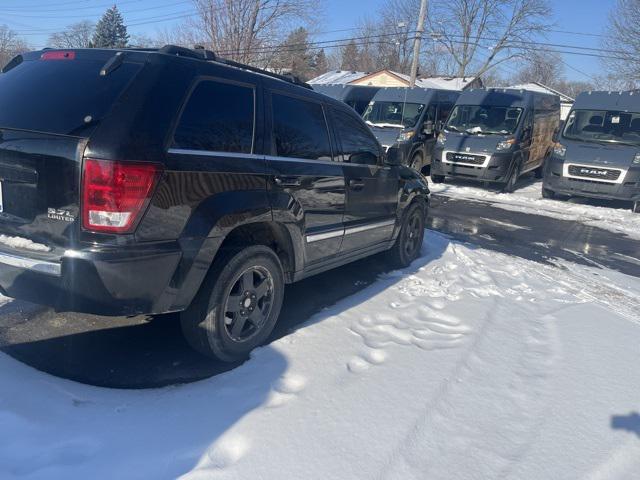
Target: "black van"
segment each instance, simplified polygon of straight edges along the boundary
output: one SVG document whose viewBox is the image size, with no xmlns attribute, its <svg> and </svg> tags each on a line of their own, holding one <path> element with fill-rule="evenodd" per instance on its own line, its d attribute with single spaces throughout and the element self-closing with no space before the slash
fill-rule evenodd
<svg viewBox="0 0 640 480">
<path fill-rule="evenodd" d="M 542 194 L 545 198 L 566 195 L 633 201 L 633 211 L 640 214 L 640 92 L 583 92 L 577 97 L 556 145 L 546 163 Z"/>
<path fill-rule="evenodd" d="M 397 157 L 400 162 L 419 171 L 430 165 L 439 125 L 443 124 L 460 94 L 456 91 L 418 88 L 388 87 L 378 91 L 363 114 L 363 118 L 367 123 L 390 156 Z"/>
<path fill-rule="evenodd" d="M 332 84 L 312 84 L 313 90 L 347 104 L 353 108 L 358 114 L 362 115 L 372 99 L 381 87 L 354 85 Z"/>
<path fill-rule="evenodd" d="M 476 89 L 461 93 L 441 133 L 438 137 L 430 176 L 434 183 L 441 183 L 448 176 L 502 184 L 505 192 L 513 191 L 519 176 L 536 169 L 536 175 L 541 178 L 544 159 L 553 146 L 553 135 L 557 131 L 560 120 L 560 101 L 559 96 L 523 90 L 501 89 Z"/>
<path fill-rule="evenodd" d="M 128 50 L 77 49 L 30 52 L 16 57 L 0 73 L 0 293 L 62 310 L 111 315 L 159 314 L 178 311 L 186 338 L 200 352 L 225 360 L 238 360 L 269 337 L 282 306 L 284 285 L 376 253 L 387 252 L 395 265 L 406 265 L 420 254 L 428 202 L 426 179 L 407 167 L 386 163 L 383 150 L 361 117 L 347 105 L 312 91 L 306 84 L 217 57 L 211 52 L 167 46 L 157 50 Z"/>
</svg>

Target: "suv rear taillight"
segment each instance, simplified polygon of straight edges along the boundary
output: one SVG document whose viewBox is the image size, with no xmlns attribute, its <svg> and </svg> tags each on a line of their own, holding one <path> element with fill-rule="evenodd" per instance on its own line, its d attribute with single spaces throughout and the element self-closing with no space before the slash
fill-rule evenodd
<svg viewBox="0 0 640 480">
<path fill-rule="evenodd" d="M 134 229 L 141 214 L 148 204 L 161 170 L 160 166 L 150 163 L 137 163 L 100 160 L 85 158 L 82 185 L 82 222 L 84 229 L 97 232 L 116 233 L 130 233 Z"/>
</svg>

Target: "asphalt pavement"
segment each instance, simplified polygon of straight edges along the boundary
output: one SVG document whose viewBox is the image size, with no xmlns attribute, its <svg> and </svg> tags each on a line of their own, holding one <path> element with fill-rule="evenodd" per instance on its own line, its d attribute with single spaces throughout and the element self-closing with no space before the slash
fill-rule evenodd
<svg viewBox="0 0 640 480">
<path fill-rule="evenodd" d="M 214 361 L 192 351 L 182 337 L 176 314 L 154 317 L 103 317 L 81 314 L 61 313 L 22 302 L 15 301 L 0 307 L 0 350 L 29 365 L 47 373 L 89 384 L 117 388 L 150 388 L 195 381 L 213 376 L 236 366 Z M 612 269 L 640 278 L 640 242 L 620 234 L 575 222 L 504 210 L 485 202 L 456 199 L 433 195 L 427 227 L 449 235 L 456 240 L 473 244 L 486 249 L 543 263 L 551 263 L 559 259 L 592 266 Z M 308 279 L 288 287 L 280 320 L 271 340 L 282 337 L 304 324 L 315 314 L 375 282 L 378 277 L 389 269 L 383 256 L 375 256 Z"/>
</svg>

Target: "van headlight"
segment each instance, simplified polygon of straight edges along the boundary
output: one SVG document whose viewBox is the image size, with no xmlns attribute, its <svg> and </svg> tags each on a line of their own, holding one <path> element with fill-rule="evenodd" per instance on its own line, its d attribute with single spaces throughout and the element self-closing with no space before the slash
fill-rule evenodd
<svg viewBox="0 0 640 480">
<path fill-rule="evenodd" d="M 634 164 L 640 164 L 640 152 L 638 154 L 637 152 L 634 158 L 633 163 Z"/>
<path fill-rule="evenodd" d="M 437 138 L 437 144 L 441 146 L 443 146 L 446 142 L 446 136 L 444 133 L 440 133 Z"/>
<path fill-rule="evenodd" d="M 566 153 L 566 146 L 560 143 L 556 143 L 555 142 L 553 151 L 555 156 L 562 158 L 564 158 Z"/>
<path fill-rule="evenodd" d="M 414 130 L 408 130 L 406 131 L 402 131 L 398 136 L 396 141 L 400 142 L 403 141 L 407 141 L 411 139 L 414 136 L 415 132 Z"/>
<path fill-rule="evenodd" d="M 515 139 L 506 139 L 508 140 L 501 141 L 497 143 L 496 150 L 499 151 L 503 151 L 511 149 L 516 142 Z"/>
</svg>

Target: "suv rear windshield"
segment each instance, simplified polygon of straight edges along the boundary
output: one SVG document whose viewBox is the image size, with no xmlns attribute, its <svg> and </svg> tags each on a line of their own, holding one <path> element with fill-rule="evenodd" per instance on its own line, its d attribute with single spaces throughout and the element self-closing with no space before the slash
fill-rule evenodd
<svg viewBox="0 0 640 480">
<path fill-rule="evenodd" d="M 9 128 L 30 130 L 60 134 L 85 136 L 90 133 L 107 113 L 128 84 L 141 69 L 141 64 L 125 62 L 107 75 L 100 77 L 100 70 L 116 52 L 100 52 L 100 55 L 78 54 L 69 59 L 42 60 L 39 55 L 27 54 L 29 58 L 5 73 L 0 74 L 0 128 Z"/>
<path fill-rule="evenodd" d="M 570 114 L 567 120 L 563 135 L 565 138 L 593 142 L 620 143 L 637 145 L 640 144 L 640 113 L 625 112 L 606 110 L 574 110 Z"/>
</svg>

